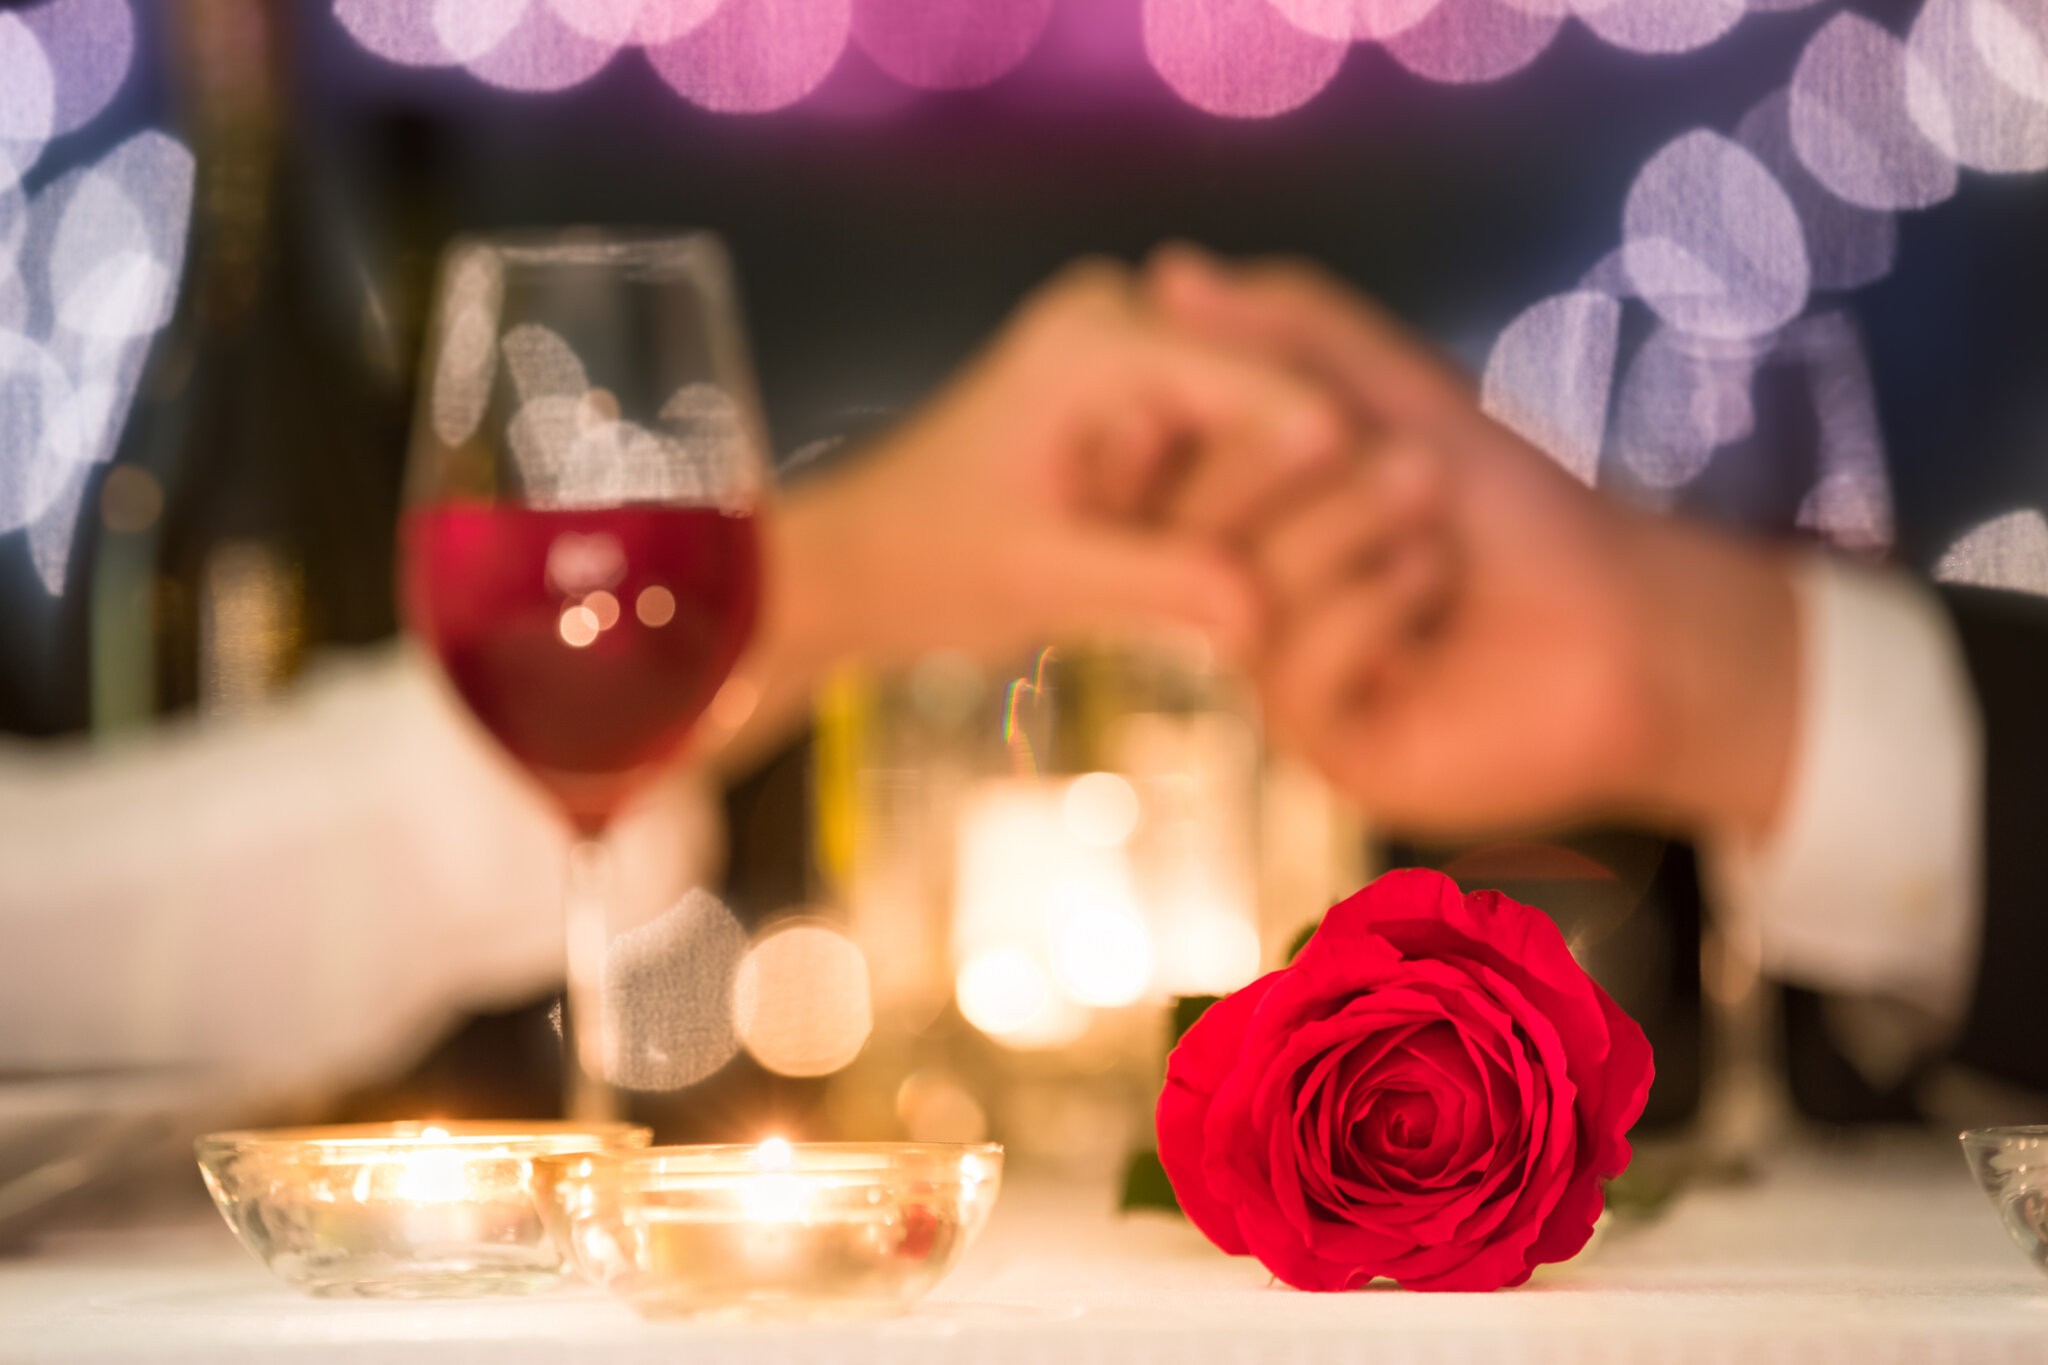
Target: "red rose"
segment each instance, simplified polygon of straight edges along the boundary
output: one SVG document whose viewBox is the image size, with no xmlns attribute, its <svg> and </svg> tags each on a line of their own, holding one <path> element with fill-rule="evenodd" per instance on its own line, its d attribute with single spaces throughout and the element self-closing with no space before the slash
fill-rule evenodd
<svg viewBox="0 0 2048 1365">
<path fill-rule="evenodd" d="M 1524 1283 L 1536 1265 L 1570 1258 L 1584 1246 L 1603 1205 L 1603 1181 L 1619 1174 L 1631 1159 L 1626 1134 L 1642 1110 L 1654 1071 L 1644 1033 L 1573 960 L 1558 929 L 1546 915 L 1492 891 L 1465 895 L 1441 873 L 1409 869 L 1390 873 L 1334 908 L 1291 966 L 1267 975 L 1209 1009 L 1174 1049 L 1157 1113 L 1158 1152 L 1184 1211 L 1210 1239 L 1229 1254 L 1253 1254 L 1283 1281 L 1308 1290 L 1350 1290 L 1383 1275 L 1412 1290 L 1485 1290 Z"/>
</svg>

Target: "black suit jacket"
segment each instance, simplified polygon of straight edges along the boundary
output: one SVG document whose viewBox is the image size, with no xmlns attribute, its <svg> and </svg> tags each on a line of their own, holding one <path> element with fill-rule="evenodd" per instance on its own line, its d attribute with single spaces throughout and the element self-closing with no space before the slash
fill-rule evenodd
<svg viewBox="0 0 2048 1365">
<path fill-rule="evenodd" d="M 1983 927 L 1981 958 L 1969 1013 L 1954 1054 L 1956 1060 L 2001 1079 L 2048 1091 L 2048 1037 L 2044 1037 L 2043 1007 L 2048 1005 L 2048 808 L 2048 599 L 2018 593 L 1956 588 L 1942 592 L 1959 634 L 1981 710 L 1985 745 Z"/>
</svg>

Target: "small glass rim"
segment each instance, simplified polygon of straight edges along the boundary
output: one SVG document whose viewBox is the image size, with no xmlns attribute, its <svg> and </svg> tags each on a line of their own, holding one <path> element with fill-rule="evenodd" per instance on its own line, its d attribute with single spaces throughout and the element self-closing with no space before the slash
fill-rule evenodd
<svg viewBox="0 0 2048 1365">
<path fill-rule="evenodd" d="M 620 226 L 587 224 L 550 227 L 537 226 L 466 231 L 447 242 L 446 259 L 456 259 L 478 251 L 493 254 L 508 265 L 522 269 L 579 268 L 622 265 L 646 270 L 668 266 L 686 269 L 708 264 L 722 272 L 730 269 L 730 257 L 723 239 L 714 229 L 697 227 Z"/>
<path fill-rule="evenodd" d="M 998 1142 L 965 1143 L 824 1141 L 788 1143 L 789 1165 L 767 1165 L 760 1160 L 761 1144 L 727 1143 L 620 1148 L 597 1152 L 561 1152 L 543 1159 L 559 1171 L 581 1158 L 596 1158 L 594 1166 L 629 1180 L 750 1175 L 842 1176 L 852 1178 L 909 1170 L 956 1169 L 970 1157 L 1000 1164 L 1005 1148 Z M 829 1165 L 806 1165 L 805 1156 L 835 1158 Z"/>
<path fill-rule="evenodd" d="M 2017 1125 L 1991 1125 L 1962 1130 L 1958 1135 L 1958 1140 L 1966 1144 L 1977 1144 L 1991 1142 L 2003 1142 L 2017 1139 L 2048 1138 L 2048 1124 L 2021 1124 Z"/>
<path fill-rule="evenodd" d="M 641 1149 L 651 1140 L 651 1130 L 644 1125 L 612 1121 L 581 1123 L 563 1120 L 501 1121 L 481 1120 L 409 1121 L 320 1125 L 267 1129 L 228 1130 L 205 1135 L 194 1143 L 200 1157 L 231 1152 L 320 1152 L 343 1158 L 395 1147 L 406 1150 L 453 1149 L 464 1150 L 540 1144 L 552 1146 L 538 1155 L 574 1156 L 611 1147 Z M 555 1144 L 589 1138 L 599 1146 L 570 1152 Z"/>
</svg>

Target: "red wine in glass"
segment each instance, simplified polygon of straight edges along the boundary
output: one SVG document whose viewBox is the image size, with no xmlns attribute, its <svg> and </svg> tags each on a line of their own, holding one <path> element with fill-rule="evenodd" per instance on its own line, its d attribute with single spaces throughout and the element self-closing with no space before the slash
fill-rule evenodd
<svg viewBox="0 0 2048 1365">
<path fill-rule="evenodd" d="M 416 507 L 405 516 L 403 581 L 408 618 L 476 719 L 545 787 L 586 835 L 600 832 L 639 783 L 680 755 L 695 724 L 733 667 L 752 630 L 759 602 L 759 561 L 753 517 L 709 507 L 638 505 L 568 510 L 460 501 Z"/>
<path fill-rule="evenodd" d="M 697 1015 L 672 998 L 693 969 L 683 906 L 628 904 L 614 878 L 606 831 L 623 806 L 652 776 L 684 755 L 694 727 L 737 662 L 755 624 L 761 592 L 757 520 L 771 476 L 726 253 L 709 234 L 646 235 L 575 230 L 465 238 L 444 259 L 414 436 L 400 578 L 406 618 L 467 708 L 510 756 L 545 787 L 576 833 L 566 864 L 567 1109 L 581 1119 L 616 1117 L 628 1091 L 674 1090 L 692 1082 L 685 1059 Z"/>
</svg>

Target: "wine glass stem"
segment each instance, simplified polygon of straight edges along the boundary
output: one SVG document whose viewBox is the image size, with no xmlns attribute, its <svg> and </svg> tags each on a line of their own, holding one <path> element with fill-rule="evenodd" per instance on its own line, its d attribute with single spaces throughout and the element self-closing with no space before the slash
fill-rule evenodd
<svg viewBox="0 0 2048 1365">
<path fill-rule="evenodd" d="M 579 836 L 569 850 L 565 899 L 568 991 L 564 1011 L 565 1114 L 581 1123 L 618 1119 L 621 1106 L 619 1094 L 609 1080 L 615 1044 L 604 998 L 603 981 L 614 890 L 614 872 L 611 850 L 601 837 Z"/>
</svg>

